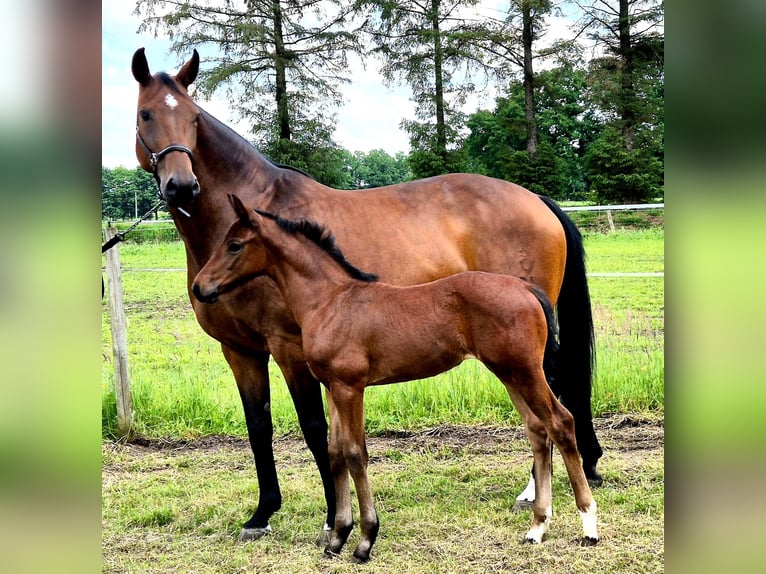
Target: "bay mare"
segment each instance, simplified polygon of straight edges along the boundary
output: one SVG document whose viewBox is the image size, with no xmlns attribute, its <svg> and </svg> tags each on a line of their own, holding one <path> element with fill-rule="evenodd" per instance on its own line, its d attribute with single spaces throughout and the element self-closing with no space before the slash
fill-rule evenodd
<svg viewBox="0 0 766 574">
<path fill-rule="evenodd" d="M 237 217 L 225 238 L 196 277 L 191 288 L 198 301 L 214 304 L 222 294 L 254 277 L 265 275 L 273 279 L 301 329 L 308 368 L 326 386 L 330 421 L 329 451 L 336 492 L 336 517 L 325 553 L 336 556 L 345 544 L 353 527 L 348 474 L 353 478 L 359 504 L 361 537 L 353 556 L 356 562 L 367 562 L 380 528 L 367 472 L 368 456 L 365 439 L 363 402 L 365 387 L 425 378 L 446 371 L 467 358 L 477 358 L 502 381 L 521 416 L 533 450 L 536 486 L 532 525 L 524 540 L 539 544 L 552 516 L 551 469 L 551 438 L 563 456 L 583 523 L 583 544 L 597 543 L 596 506 L 578 457 L 572 415 L 556 400 L 545 378 L 555 370 L 556 343 L 553 310 L 544 293 L 535 285 L 512 276 L 471 271 L 414 286 L 402 287 L 377 282 L 375 276 L 360 271 L 345 259 L 329 231 L 310 221 L 289 222 L 265 211 L 249 211 L 235 195 L 229 197 Z"/>
<path fill-rule="evenodd" d="M 557 309 L 562 374 L 555 390 L 575 418 L 575 430 L 586 476 L 595 483 L 602 481 L 595 466 L 602 453 L 593 429 L 590 408 L 593 337 L 591 310 L 580 233 L 554 203 L 512 183 L 477 175 L 452 174 L 362 191 L 343 191 L 329 188 L 296 171 L 275 166 L 243 138 L 195 104 L 186 91 L 198 75 L 199 57 L 196 50 L 174 77 L 163 73 L 151 74 L 143 48 L 133 56 L 132 72 L 138 83 L 136 153 L 141 166 L 153 174 L 186 247 L 188 288 L 228 230 L 232 216 L 226 193 L 233 193 L 250 206 L 279 213 L 286 218 L 308 218 L 332 228 L 351 260 L 393 285 L 415 285 L 471 269 L 516 275 L 539 285 Z M 281 507 L 281 495 L 273 456 L 268 361 L 271 355 L 284 374 L 305 440 L 316 462 L 322 480 L 327 507 L 326 525 L 332 526 L 335 514 L 335 494 L 328 453 L 327 430 L 319 384 L 306 365 L 300 331 L 272 280 L 263 276 L 243 285 L 214 306 L 202 304 L 189 294 L 198 322 L 205 331 L 220 342 L 239 389 L 258 479 L 259 499 L 253 514 L 244 524 L 239 539 L 254 539 L 270 531 L 269 518 Z"/>
</svg>

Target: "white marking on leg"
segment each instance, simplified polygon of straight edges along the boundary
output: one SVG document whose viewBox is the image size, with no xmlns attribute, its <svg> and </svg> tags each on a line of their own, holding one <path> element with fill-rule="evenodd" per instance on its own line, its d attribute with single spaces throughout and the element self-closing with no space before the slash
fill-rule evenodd
<svg viewBox="0 0 766 574">
<path fill-rule="evenodd" d="M 532 502 L 535 500 L 535 480 L 533 476 L 531 476 L 527 486 L 521 494 L 516 497 L 516 501 L 519 502 L 523 501 Z"/>
<path fill-rule="evenodd" d="M 597 541 L 598 540 L 597 521 L 597 506 L 595 500 L 594 500 L 586 511 L 580 511 L 583 527 L 583 534 L 585 538 L 590 538 Z"/>
<path fill-rule="evenodd" d="M 324 523 L 323 527 L 323 531 L 325 532 L 329 532 L 333 530 L 332 529 L 327 523 Z"/>
<path fill-rule="evenodd" d="M 174 98 L 172 94 L 168 93 L 166 96 L 164 102 L 165 100 L 166 105 L 172 109 L 174 109 L 178 104 L 177 100 Z"/>
<path fill-rule="evenodd" d="M 525 536 L 525 542 L 536 544 L 541 543 L 544 534 L 547 532 L 552 514 L 552 507 L 550 506 L 546 509 L 544 520 L 540 523 L 532 526 Z"/>
</svg>

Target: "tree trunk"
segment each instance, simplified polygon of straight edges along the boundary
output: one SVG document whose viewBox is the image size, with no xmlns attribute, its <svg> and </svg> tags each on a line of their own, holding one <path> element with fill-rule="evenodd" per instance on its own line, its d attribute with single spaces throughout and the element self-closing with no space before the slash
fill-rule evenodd
<svg viewBox="0 0 766 574">
<path fill-rule="evenodd" d="M 632 151 L 634 146 L 636 117 L 635 108 L 634 67 L 629 11 L 629 0 L 619 0 L 619 18 L 618 22 L 619 38 L 619 54 L 622 61 L 622 71 L 620 85 L 620 94 L 619 99 L 623 137 L 628 151 Z"/>
<path fill-rule="evenodd" d="M 442 159 L 445 169 L 447 162 L 447 144 L 444 101 L 443 68 L 443 52 L 439 22 L 440 0 L 432 0 L 431 9 L 431 18 L 432 30 L 434 34 L 434 62 L 435 84 L 436 129 L 436 152 Z"/>
<path fill-rule="evenodd" d="M 276 78 L 275 97 L 277 105 L 277 119 L 279 131 L 279 138 L 282 140 L 291 140 L 291 134 L 288 104 L 286 68 L 288 59 L 284 44 L 282 14 L 281 6 L 279 0 L 274 0 L 272 5 L 273 9 L 274 40 L 275 44 L 275 55 L 274 59 Z"/>
<path fill-rule="evenodd" d="M 532 158 L 536 158 L 538 143 L 538 137 L 536 121 L 534 94 L 534 78 L 532 58 L 533 30 L 533 21 L 530 3 L 526 0 L 522 5 L 522 32 L 523 54 L 523 81 L 525 96 L 525 113 L 527 128 L 527 143 L 526 147 L 527 151 Z"/>
</svg>

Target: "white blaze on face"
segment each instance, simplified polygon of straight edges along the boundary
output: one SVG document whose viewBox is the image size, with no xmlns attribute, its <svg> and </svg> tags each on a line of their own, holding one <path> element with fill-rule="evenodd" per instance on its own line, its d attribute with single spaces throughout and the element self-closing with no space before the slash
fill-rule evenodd
<svg viewBox="0 0 766 574">
<path fill-rule="evenodd" d="M 165 100 L 166 105 L 172 109 L 176 107 L 178 104 L 177 100 L 174 98 L 172 94 L 168 93 L 166 96 L 164 102 Z"/>
</svg>

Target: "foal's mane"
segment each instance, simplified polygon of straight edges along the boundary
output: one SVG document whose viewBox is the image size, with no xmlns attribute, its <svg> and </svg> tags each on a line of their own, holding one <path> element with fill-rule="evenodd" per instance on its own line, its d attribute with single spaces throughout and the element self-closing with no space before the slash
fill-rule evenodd
<svg viewBox="0 0 766 574">
<path fill-rule="evenodd" d="M 326 253 L 352 278 L 364 282 L 374 282 L 379 279 L 376 275 L 362 271 L 348 261 L 336 243 L 334 235 L 326 228 L 316 222 L 308 220 L 286 220 L 270 212 L 254 209 L 256 213 L 275 222 L 280 229 L 291 235 L 302 235 L 322 249 Z"/>
</svg>

